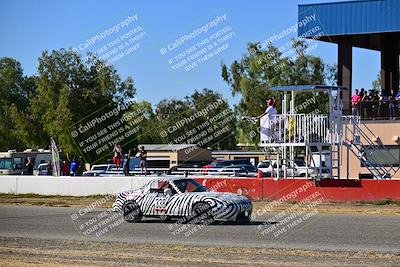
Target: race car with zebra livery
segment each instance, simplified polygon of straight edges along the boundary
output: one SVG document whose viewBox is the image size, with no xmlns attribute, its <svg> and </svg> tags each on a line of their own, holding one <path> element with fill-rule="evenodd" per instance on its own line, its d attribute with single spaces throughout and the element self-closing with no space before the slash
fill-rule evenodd
<svg viewBox="0 0 400 267">
<path fill-rule="evenodd" d="M 250 218 L 252 211 L 252 204 L 250 200 L 243 196 L 231 193 L 212 192 L 194 180 L 193 179 L 178 177 L 159 177 L 148 183 L 140 189 L 133 191 L 119 193 L 111 209 L 117 212 L 123 212 L 124 219 L 128 222 L 139 222 L 144 217 L 158 217 L 162 220 L 168 220 L 179 217 L 181 221 L 187 223 L 208 223 L 216 221 L 225 221 L 250 222 Z"/>
</svg>

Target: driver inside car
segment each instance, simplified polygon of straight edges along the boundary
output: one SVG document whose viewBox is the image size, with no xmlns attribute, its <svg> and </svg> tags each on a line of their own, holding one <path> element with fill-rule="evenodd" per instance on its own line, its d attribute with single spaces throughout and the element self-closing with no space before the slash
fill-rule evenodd
<svg viewBox="0 0 400 267">
<path fill-rule="evenodd" d="M 173 194 L 173 192 L 170 187 L 166 188 L 164 190 L 164 195 L 167 196 L 172 196 Z"/>
</svg>

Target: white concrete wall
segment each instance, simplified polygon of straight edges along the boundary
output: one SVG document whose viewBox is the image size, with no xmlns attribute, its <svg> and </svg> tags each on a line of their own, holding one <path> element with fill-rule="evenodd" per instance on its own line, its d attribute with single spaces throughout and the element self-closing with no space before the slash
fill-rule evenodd
<svg viewBox="0 0 400 267">
<path fill-rule="evenodd" d="M 56 195 L 79 196 L 114 194 L 115 193 L 127 190 L 134 190 L 139 188 L 156 177 L 75 177 L 63 177 L 41 176 L 0 176 L 0 193 L 21 194 L 25 194 L 29 193 L 45 195 Z"/>
</svg>

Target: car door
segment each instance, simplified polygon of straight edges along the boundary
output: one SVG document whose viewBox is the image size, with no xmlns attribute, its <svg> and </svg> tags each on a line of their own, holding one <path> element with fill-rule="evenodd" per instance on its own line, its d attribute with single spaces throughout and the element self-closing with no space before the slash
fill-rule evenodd
<svg viewBox="0 0 400 267">
<path fill-rule="evenodd" d="M 166 182 L 166 183 L 160 185 L 159 189 L 158 190 L 157 195 L 154 200 L 154 207 L 153 214 L 162 216 L 163 215 L 175 215 L 173 214 L 168 214 L 167 208 L 168 204 L 169 203 L 177 196 L 176 191 L 173 187 L 170 182 Z M 171 193 L 166 193 L 166 191 L 168 192 L 169 191 Z"/>
<path fill-rule="evenodd" d="M 155 206 L 157 202 L 159 199 L 158 198 L 160 194 L 160 190 L 159 189 L 162 181 L 156 180 L 149 184 L 149 186 L 144 190 L 143 195 L 138 200 L 140 206 L 141 212 L 142 210 L 143 215 L 147 216 L 151 215 L 155 215 Z"/>
<path fill-rule="evenodd" d="M 166 194 L 160 192 L 156 197 L 155 199 L 154 206 L 154 210 L 153 214 L 156 215 L 167 215 L 167 204 L 169 198 L 171 198 L 167 195 L 164 195 Z"/>
</svg>

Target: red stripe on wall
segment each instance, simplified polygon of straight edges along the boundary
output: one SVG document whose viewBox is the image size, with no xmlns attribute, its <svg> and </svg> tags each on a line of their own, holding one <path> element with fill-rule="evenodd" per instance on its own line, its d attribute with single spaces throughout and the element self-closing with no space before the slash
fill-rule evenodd
<svg viewBox="0 0 400 267">
<path fill-rule="evenodd" d="M 324 201 L 344 202 L 351 201 L 373 201 L 385 199 L 400 200 L 400 180 L 325 180 L 318 182 L 311 181 L 304 179 L 287 179 L 281 180 L 250 178 L 196 178 L 196 180 L 205 186 L 219 192 L 231 192 L 246 196 L 252 200 L 272 200 L 301 201 L 313 194 L 317 192 L 321 195 Z"/>
</svg>

